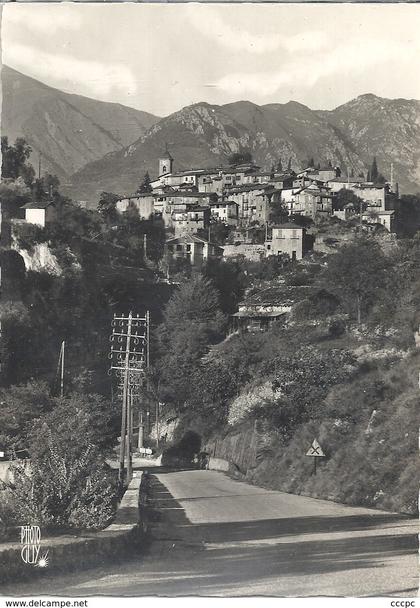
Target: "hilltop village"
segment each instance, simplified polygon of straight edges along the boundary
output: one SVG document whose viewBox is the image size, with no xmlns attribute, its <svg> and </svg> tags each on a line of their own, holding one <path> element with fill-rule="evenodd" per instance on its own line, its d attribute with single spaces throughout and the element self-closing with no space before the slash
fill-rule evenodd
<svg viewBox="0 0 420 608">
<path fill-rule="evenodd" d="M 119 198 L 116 207 L 121 214 L 131 207 L 136 208 L 141 219 L 161 218 L 166 229 L 174 234 L 166 243 L 168 252 L 173 256 L 187 258 L 194 265 L 213 256 L 234 257 L 238 255 L 254 260 L 273 255 L 288 254 L 291 259 L 300 259 L 313 247 L 313 241 L 307 234 L 308 220 L 316 221 L 332 217 L 342 220 L 360 220 L 364 230 L 369 231 L 382 228 L 390 233 L 394 232 L 395 215 L 398 209 L 398 187 L 392 183 L 376 183 L 363 177 L 342 176 L 339 166 L 309 166 L 297 173 L 290 169 L 286 171 L 279 170 L 264 171 L 251 160 L 217 168 L 174 171 L 174 160 L 167 149 L 158 162 L 158 176 L 146 183 L 145 191 Z M 222 225 L 226 227 L 225 242 L 214 242 L 211 234 Z"/>
<path fill-rule="evenodd" d="M 378 170 L 375 159 L 366 176 L 343 175 L 339 166 L 322 166 L 312 161 L 298 173 L 289 167 L 284 171 L 281 162 L 269 171 L 264 171 L 253 161 L 250 152 L 233 154 L 228 165 L 205 169 L 174 170 L 175 161 L 167 147 L 157 162 L 157 177 L 150 178 L 147 172 L 135 194 L 121 196 L 105 192 L 98 206 L 99 213 L 106 214 L 109 227 L 116 234 L 125 231 L 128 236 L 137 230 L 140 238 L 140 263 L 136 272 L 149 271 L 155 281 L 178 282 L 195 271 L 201 272 L 211 260 L 260 264 L 267 259 L 307 263 L 318 262 L 313 256 L 333 253 L 356 235 L 372 235 L 388 245 L 396 242 L 401 201 L 396 182 L 386 180 Z M 265 329 L 289 312 L 292 306 L 306 296 L 299 287 L 287 290 L 276 280 L 261 282 L 260 304 L 246 300 L 233 312 L 232 329 Z M 48 233 L 48 226 L 55 225 L 63 213 L 53 197 L 45 196 L 43 202 L 31 201 L 21 207 L 24 218 L 13 221 L 16 229 L 25 222 L 36 226 Z M 156 232 L 144 232 L 146 224 L 160 231 L 161 251 L 153 263 L 149 254 L 156 246 Z"/>
</svg>

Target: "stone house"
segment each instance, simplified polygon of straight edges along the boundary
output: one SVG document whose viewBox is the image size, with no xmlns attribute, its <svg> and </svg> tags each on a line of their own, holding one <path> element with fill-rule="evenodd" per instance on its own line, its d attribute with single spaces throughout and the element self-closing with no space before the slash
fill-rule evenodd
<svg viewBox="0 0 420 608">
<path fill-rule="evenodd" d="M 151 193 L 146 193 L 142 194 L 137 194 L 120 198 L 116 204 L 116 208 L 119 213 L 122 213 L 126 211 L 130 205 L 134 206 L 138 210 L 139 216 L 142 219 L 148 220 L 153 216 L 154 212 L 154 195 Z"/>
<path fill-rule="evenodd" d="M 175 191 L 171 189 L 164 192 L 154 194 L 154 207 L 155 213 L 161 216 L 166 226 L 171 226 L 173 213 L 175 211 L 187 211 L 188 208 L 200 206 L 201 207 L 210 207 L 210 203 L 217 197 L 214 193 L 204 193 L 188 191 Z"/>
<path fill-rule="evenodd" d="M 263 223 L 268 220 L 269 206 L 268 198 L 260 195 L 264 195 L 266 190 L 272 187 L 267 184 L 254 184 L 251 185 L 233 188 L 229 190 L 226 196 L 229 200 L 238 204 L 238 224 L 244 226 L 256 221 L 260 221 Z"/>
<path fill-rule="evenodd" d="M 189 234 L 185 234 L 167 240 L 165 246 L 165 250 L 169 256 L 174 259 L 179 258 L 183 258 L 189 261 L 194 266 L 199 266 L 204 262 L 210 258 L 219 258 L 223 256 L 223 249 L 217 245 L 195 235 Z"/>
<path fill-rule="evenodd" d="M 327 182 L 328 187 L 330 188 L 332 193 L 335 193 L 343 189 L 348 189 L 353 190 L 364 183 L 365 183 L 365 178 L 348 178 L 343 176 L 341 177 L 337 177 L 332 179 Z"/>
<path fill-rule="evenodd" d="M 318 215 L 332 215 L 332 195 L 329 188 L 313 184 L 304 188 L 303 188 L 294 194 L 290 213 L 302 215 L 314 218 Z"/>
<path fill-rule="evenodd" d="M 232 201 L 219 201 L 210 204 L 211 216 L 219 221 L 232 226 L 236 226 L 238 222 L 238 204 Z"/>
<path fill-rule="evenodd" d="M 383 226 L 390 232 L 394 232 L 395 210 L 385 210 L 377 209 L 373 207 L 368 207 L 366 211 L 362 215 L 362 221 L 363 221 L 369 224 L 379 224 Z"/>
<path fill-rule="evenodd" d="M 398 196 L 393 191 L 392 193 L 388 184 L 383 185 L 364 183 L 354 187 L 354 193 L 367 203 L 367 209 L 373 209 L 378 211 L 394 210 L 397 204 Z"/>
<path fill-rule="evenodd" d="M 176 237 L 185 234 L 192 234 L 196 233 L 200 230 L 208 229 L 210 222 L 210 208 L 205 206 L 193 205 L 189 205 L 184 209 L 174 209 L 171 214 L 171 218 L 169 224 L 174 230 Z"/>
<path fill-rule="evenodd" d="M 267 258 L 272 255 L 287 254 L 290 256 L 291 260 L 301 260 L 309 247 L 308 246 L 306 236 L 306 231 L 304 228 L 291 223 L 287 223 L 275 226 L 274 226 L 269 230 L 268 237 L 265 242 L 266 254 Z"/>
</svg>

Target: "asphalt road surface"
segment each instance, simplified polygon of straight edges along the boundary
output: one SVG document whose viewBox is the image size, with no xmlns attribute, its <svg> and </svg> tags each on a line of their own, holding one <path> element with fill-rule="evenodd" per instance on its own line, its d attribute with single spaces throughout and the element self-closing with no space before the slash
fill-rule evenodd
<svg viewBox="0 0 420 608">
<path fill-rule="evenodd" d="M 90 570 L 83 573 L 54 577 L 37 582 L 19 585 L 19 594 L 51 594 L 68 596 L 109 595 L 154 595 L 165 596 L 188 595 L 227 596 L 264 595 L 295 597 L 306 596 L 417 596 L 418 576 L 417 539 L 418 521 L 402 516 L 370 509 L 354 508 L 325 501 L 271 491 L 231 479 L 223 473 L 212 471 L 183 471 L 166 473 L 159 471 L 153 479 L 153 506 L 160 517 L 150 526 L 154 539 L 147 555 L 126 562 Z M 1 593 L 15 595 L 17 587 L 10 587 Z"/>
</svg>

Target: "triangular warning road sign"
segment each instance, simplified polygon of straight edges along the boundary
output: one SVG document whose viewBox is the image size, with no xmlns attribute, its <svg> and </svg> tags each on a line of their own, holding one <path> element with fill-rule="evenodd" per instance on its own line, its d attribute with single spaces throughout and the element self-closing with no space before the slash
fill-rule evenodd
<svg viewBox="0 0 420 608">
<path fill-rule="evenodd" d="M 316 438 L 313 441 L 311 446 L 306 454 L 306 456 L 319 457 L 325 457 L 325 455 L 319 443 Z"/>
</svg>

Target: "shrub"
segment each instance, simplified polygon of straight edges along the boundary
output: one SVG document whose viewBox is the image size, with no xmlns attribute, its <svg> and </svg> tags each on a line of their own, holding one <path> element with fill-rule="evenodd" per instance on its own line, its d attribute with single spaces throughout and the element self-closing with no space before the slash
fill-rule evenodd
<svg viewBox="0 0 420 608">
<path fill-rule="evenodd" d="M 30 252 L 33 251 L 35 245 L 46 241 L 46 234 L 44 228 L 35 224 L 25 222 L 15 225 L 14 230 L 14 234 L 18 247 L 22 249 L 26 250 Z"/>
</svg>

